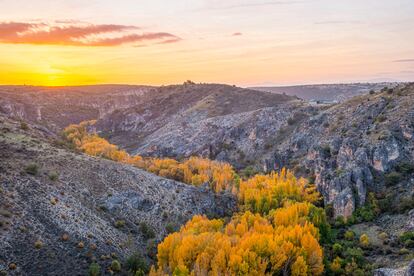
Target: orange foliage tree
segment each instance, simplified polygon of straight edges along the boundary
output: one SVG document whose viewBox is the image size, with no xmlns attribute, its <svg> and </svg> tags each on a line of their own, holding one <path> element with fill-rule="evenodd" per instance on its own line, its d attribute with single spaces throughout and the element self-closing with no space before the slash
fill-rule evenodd
<svg viewBox="0 0 414 276">
<path fill-rule="evenodd" d="M 211 189 L 217 192 L 226 191 L 233 191 L 238 184 L 237 176 L 231 165 L 225 163 L 197 157 L 192 157 L 181 162 L 173 159 L 165 158 L 145 158 L 137 155 L 132 157 L 125 151 L 110 143 L 105 139 L 100 137 L 96 134 L 92 134 L 88 132 L 87 128 L 95 123 L 95 121 L 87 121 L 76 125 L 71 125 L 64 129 L 63 134 L 66 139 L 73 145 L 80 150 L 91 156 L 97 156 L 120 162 L 129 164 L 166 178 L 172 179 L 197 186 L 207 183 Z"/>
<path fill-rule="evenodd" d="M 319 242 L 322 226 L 327 225 L 325 213 L 322 208 L 317 208 L 312 204 L 320 199 L 320 194 L 303 179 L 296 179 L 291 172 L 283 169 L 279 174 L 261 175 L 240 183 L 239 202 L 244 212 L 235 215 L 226 225 L 223 220 L 210 220 L 202 216 L 196 216 L 177 232 L 166 237 L 158 247 L 158 259 L 157 268 L 153 267 L 150 275 L 285 275 L 319 275 L 323 273 L 323 253 Z"/>
<path fill-rule="evenodd" d="M 169 235 L 158 247 L 158 269 L 152 268 L 150 275 L 267 275 L 276 275 L 289 272 L 293 275 L 320 275 L 323 271 L 323 257 L 322 250 L 318 242 L 318 230 L 310 223 L 285 225 L 273 224 L 259 214 L 253 214 L 248 211 L 243 214 L 234 216 L 226 226 L 222 220 L 209 220 L 203 216 L 194 216 L 179 232 Z"/>
<path fill-rule="evenodd" d="M 304 178 L 297 179 L 290 170 L 282 169 L 280 173 L 274 172 L 268 175 L 257 175 L 245 181 L 241 181 L 238 195 L 240 207 L 255 213 L 267 214 L 271 210 L 281 207 L 284 203 L 290 201 L 315 203 L 321 198 L 314 186 L 308 184 L 308 183 Z"/>
</svg>

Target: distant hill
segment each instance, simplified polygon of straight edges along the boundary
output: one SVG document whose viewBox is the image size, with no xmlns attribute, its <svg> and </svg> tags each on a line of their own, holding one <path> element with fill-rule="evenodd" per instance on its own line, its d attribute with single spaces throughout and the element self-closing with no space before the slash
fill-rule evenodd
<svg viewBox="0 0 414 276">
<path fill-rule="evenodd" d="M 380 82 L 382 83 L 363 83 L 341 84 L 329 84 L 307 85 L 290 86 L 272 87 L 252 87 L 251 89 L 268 92 L 275 93 L 284 94 L 298 97 L 305 100 L 310 100 L 336 102 L 341 102 L 352 97 L 360 95 L 369 93 L 370 90 L 378 91 L 385 87 L 394 87 L 399 83 Z"/>
</svg>

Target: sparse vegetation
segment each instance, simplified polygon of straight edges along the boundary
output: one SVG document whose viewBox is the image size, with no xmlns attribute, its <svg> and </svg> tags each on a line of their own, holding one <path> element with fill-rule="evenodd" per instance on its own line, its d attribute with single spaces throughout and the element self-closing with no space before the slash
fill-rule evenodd
<svg viewBox="0 0 414 276">
<path fill-rule="evenodd" d="M 32 163 L 28 164 L 25 168 L 25 172 L 28 174 L 33 175 L 37 175 L 39 171 L 39 166 L 35 163 Z"/>
<path fill-rule="evenodd" d="M 53 171 L 49 172 L 48 176 L 51 181 L 57 181 L 59 177 L 59 175 L 56 171 Z"/>
<path fill-rule="evenodd" d="M 370 244 L 370 242 L 368 236 L 366 234 L 362 234 L 360 237 L 359 241 L 360 245 L 364 248 L 367 248 Z"/>
<path fill-rule="evenodd" d="M 128 271 L 134 275 L 146 275 L 149 271 L 148 266 L 144 259 L 140 253 L 136 252 L 127 258 L 125 266 Z"/>
<path fill-rule="evenodd" d="M 393 171 L 385 175 L 384 179 L 386 187 L 387 186 L 393 186 L 397 184 L 401 181 L 402 177 L 401 173 Z"/>
<path fill-rule="evenodd" d="M 115 221 L 115 224 L 114 224 L 116 228 L 120 228 L 124 227 L 126 223 L 125 224 L 125 220 L 119 220 Z"/>
<path fill-rule="evenodd" d="M 141 232 L 146 240 L 151 239 L 155 237 L 155 233 L 153 229 L 147 223 L 143 222 L 141 222 L 139 227 Z"/>
<path fill-rule="evenodd" d="M 34 244 L 34 247 L 37 249 L 41 249 L 43 246 L 43 242 L 39 240 L 36 240 Z"/>
<path fill-rule="evenodd" d="M 89 271 L 89 276 L 98 276 L 100 275 L 100 271 L 101 269 L 99 264 L 95 262 L 93 262 L 89 267 L 88 273 Z"/>
<path fill-rule="evenodd" d="M 174 233 L 172 232 L 176 231 L 176 227 L 175 224 L 170 222 L 171 223 L 168 223 L 165 227 L 166 232 L 169 234 Z"/>
<path fill-rule="evenodd" d="M 355 236 L 355 233 L 353 231 L 349 230 L 345 232 L 345 236 L 344 234 L 345 239 L 350 241 L 354 240 Z"/>
<path fill-rule="evenodd" d="M 120 272 L 121 270 L 121 263 L 117 260 L 113 260 L 111 264 L 111 270 L 115 272 Z"/>
<path fill-rule="evenodd" d="M 20 124 L 20 128 L 25 131 L 27 131 L 29 128 L 28 124 L 25 122 L 21 122 Z"/>
</svg>

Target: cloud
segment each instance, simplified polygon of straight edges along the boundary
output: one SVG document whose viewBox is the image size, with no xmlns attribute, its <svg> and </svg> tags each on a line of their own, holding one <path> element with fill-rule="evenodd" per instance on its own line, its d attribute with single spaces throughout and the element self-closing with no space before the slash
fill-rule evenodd
<svg viewBox="0 0 414 276">
<path fill-rule="evenodd" d="M 400 60 L 395 60 L 392 62 L 399 63 L 409 63 L 414 62 L 414 59 L 398 59 Z"/>
<path fill-rule="evenodd" d="M 236 32 L 231 35 L 233 36 L 242 36 L 242 33 L 240 32 Z"/>
<path fill-rule="evenodd" d="M 136 26 L 108 24 L 102 24 L 98 25 L 73 21 L 68 20 L 60 21 L 56 21 L 52 24 L 46 23 L 8 22 L 0 22 L 0 43 L 28 44 L 47 45 L 91 46 L 116 46 L 125 44 L 146 42 L 165 43 L 178 42 L 180 38 L 172 34 L 165 32 L 137 32 L 141 29 Z"/>
</svg>

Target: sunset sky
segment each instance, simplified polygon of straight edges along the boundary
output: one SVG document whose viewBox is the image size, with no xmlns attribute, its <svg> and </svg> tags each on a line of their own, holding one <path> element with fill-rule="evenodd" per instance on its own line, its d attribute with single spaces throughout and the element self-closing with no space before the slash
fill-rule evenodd
<svg viewBox="0 0 414 276">
<path fill-rule="evenodd" d="M 242 86 L 371 81 L 414 81 L 414 0 L 287 0 L 283 1 L 261 0 L 115 0 L 55 0 L 51 1 L 33 0 L 0 0 L 0 84 L 66 85 L 108 83 L 151 84 L 155 85 L 177 83 L 190 79 L 196 82 L 210 82 L 234 84 Z"/>
</svg>

